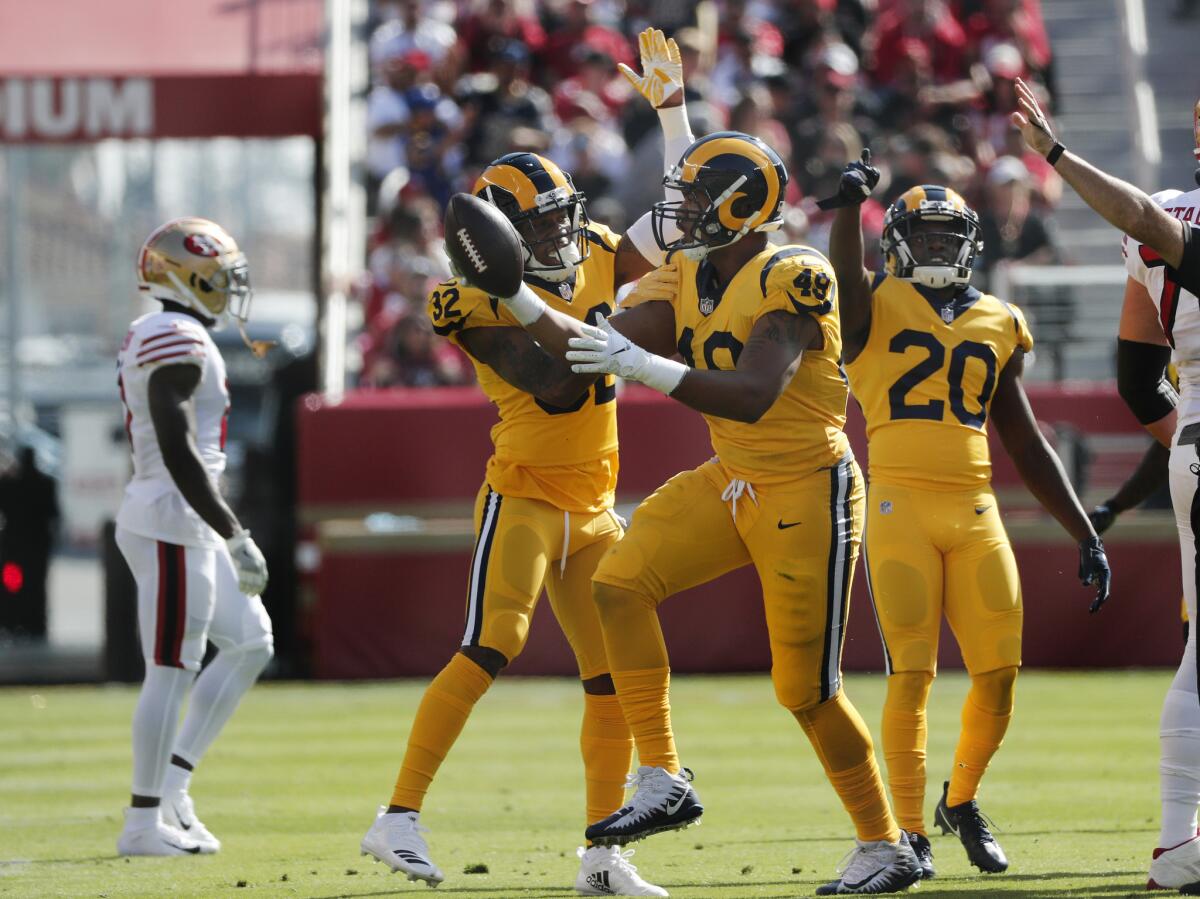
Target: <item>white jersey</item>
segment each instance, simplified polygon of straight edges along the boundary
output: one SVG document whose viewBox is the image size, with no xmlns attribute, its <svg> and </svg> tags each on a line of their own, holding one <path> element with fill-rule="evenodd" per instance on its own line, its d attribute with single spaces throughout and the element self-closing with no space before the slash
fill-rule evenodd
<svg viewBox="0 0 1200 899">
<path fill-rule="evenodd" d="M 218 546 L 225 542 L 192 508 L 179 491 L 165 465 L 150 414 L 148 390 L 151 374 L 163 365 L 193 364 L 201 369 L 201 380 L 193 396 L 197 449 L 212 482 L 216 485 L 226 465 L 224 448 L 229 399 L 223 358 L 204 325 L 188 314 L 173 312 L 149 313 L 133 322 L 118 356 L 118 384 L 125 411 L 125 424 L 133 458 L 133 476 L 126 489 L 116 524 L 136 534 L 179 545 Z"/>
<path fill-rule="evenodd" d="M 1178 429 L 1200 420 L 1200 298 L 1182 287 L 1173 277 L 1174 272 L 1155 251 L 1126 236 L 1121 244 L 1128 275 L 1145 287 L 1158 312 L 1163 329 L 1173 349 L 1173 359 L 1179 374 L 1180 401 L 1178 408 Z M 1176 190 L 1165 190 L 1151 196 L 1155 202 L 1176 218 L 1194 225 L 1200 224 L 1200 188 L 1186 193 Z"/>
</svg>

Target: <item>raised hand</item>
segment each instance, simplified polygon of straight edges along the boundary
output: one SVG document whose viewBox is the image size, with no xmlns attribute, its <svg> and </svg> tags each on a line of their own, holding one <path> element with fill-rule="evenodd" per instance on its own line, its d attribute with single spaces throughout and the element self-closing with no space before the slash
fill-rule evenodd
<svg viewBox="0 0 1200 899">
<path fill-rule="evenodd" d="M 1056 139 L 1047 117 L 1043 113 L 1031 88 L 1021 79 L 1017 78 L 1015 84 L 1018 110 L 1011 114 L 1010 119 L 1013 125 L 1018 128 L 1027 145 L 1036 152 L 1044 156 L 1055 146 Z"/>
<path fill-rule="evenodd" d="M 834 196 L 818 201 L 818 208 L 825 210 L 834 209 L 842 207 L 860 205 L 868 198 L 880 179 L 880 171 L 871 165 L 871 151 L 865 147 L 862 152 L 860 161 L 850 162 L 842 171 L 837 192 Z"/>
<path fill-rule="evenodd" d="M 683 74 L 681 54 L 674 38 L 668 39 L 660 29 L 648 28 L 639 35 L 639 46 L 642 72 L 641 76 L 623 62 L 618 64 L 619 70 L 634 87 L 656 109 L 663 105 L 666 100 L 683 88 Z"/>
</svg>

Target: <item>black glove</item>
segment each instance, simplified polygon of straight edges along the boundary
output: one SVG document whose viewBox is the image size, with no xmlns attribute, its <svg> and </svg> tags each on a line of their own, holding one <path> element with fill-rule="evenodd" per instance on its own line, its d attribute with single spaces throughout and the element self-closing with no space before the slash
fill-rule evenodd
<svg viewBox="0 0 1200 899">
<path fill-rule="evenodd" d="M 1102 534 L 1108 530 L 1116 520 L 1118 514 L 1109 504 L 1105 503 L 1096 506 L 1088 513 L 1088 517 L 1093 527 L 1098 535 Z"/>
<path fill-rule="evenodd" d="M 870 165 L 871 153 L 869 149 L 863 149 L 860 161 L 849 163 L 842 171 L 836 196 L 817 201 L 818 208 L 826 210 L 862 204 L 880 180 L 880 171 Z"/>
<path fill-rule="evenodd" d="M 1099 537 L 1092 537 L 1080 542 L 1079 547 L 1080 556 L 1079 575 L 1082 584 L 1086 586 L 1093 585 L 1097 586 L 1097 593 L 1089 609 L 1090 614 L 1097 612 L 1108 599 L 1110 591 L 1111 573 L 1102 541 Z"/>
</svg>

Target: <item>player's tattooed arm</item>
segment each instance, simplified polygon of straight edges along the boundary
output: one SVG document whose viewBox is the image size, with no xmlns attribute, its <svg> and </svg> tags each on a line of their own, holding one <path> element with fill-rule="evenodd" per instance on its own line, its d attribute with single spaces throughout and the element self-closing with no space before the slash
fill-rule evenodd
<svg viewBox="0 0 1200 899">
<path fill-rule="evenodd" d="M 732 370 L 691 369 L 671 394 L 673 398 L 701 412 L 747 423 L 755 423 L 767 412 L 794 376 L 800 364 L 804 350 L 821 347 L 823 339 L 820 327 L 811 315 L 774 311 L 762 316 L 755 325 Z"/>
<path fill-rule="evenodd" d="M 565 359 L 546 351 L 528 332 L 516 327 L 489 327 L 485 328 L 468 328 L 460 333 L 459 340 L 472 356 L 490 367 L 508 383 L 548 404 L 559 407 L 567 407 L 576 402 L 596 380 L 596 374 L 574 374 Z"/>
<path fill-rule="evenodd" d="M 1002 371 L 990 410 L 990 417 L 1007 452 L 1026 486 L 1038 501 L 1064 528 L 1078 542 L 1097 536 L 1064 470 L 1061 462 L 1038 426 L 1021 381 L 1024 367 L 1024 352 L 1018 349 Z"/>
<path fill-rule="evenodd" d="M 201 370 L 193 365 L 176 364 L 164 366 L 154 371 L 149 380 L 148 395 L 151 416 L 164 464 L 183 497 L 199 516 L 223 538 L 228 539 L 242 530 L 237 518 L 224 501 L 210 478 L 196 447 L 192 397 L 200 382 Z"/>
</svg>

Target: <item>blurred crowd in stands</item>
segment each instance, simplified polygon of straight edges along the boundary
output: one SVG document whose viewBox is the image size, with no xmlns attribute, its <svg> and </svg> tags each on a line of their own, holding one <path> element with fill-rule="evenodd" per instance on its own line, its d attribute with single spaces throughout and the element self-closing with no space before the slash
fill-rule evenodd
<svg viewBox="0 0 1200 899">
<path fill-rule="evenodd" d="M 368 99 L 369 161 L 374 220 L 369 267 L 359 291 L 364 305 L 361 387 L 428 386 L 470 383 L 473 368 L 455 347 L 434 336 L 423 306 L 429 287 L 449 274 L 440 233 L 441 211 L 452 192 L 468 191 L 488 161 L 513 150 L 545 154 L 565 169 L 587 196 L 589 217 L 621 231 L 661 197 L 662 143 L 655 114 L 617 71 L 618 61 L 637 67 L 637 34 L 651 25 L 676 38 L 682 53 L 689 115 L 696 137 L 724 128 L 756 134 L 781 153 L 790 173 L 786 226 L 776 239 L 826 248 L 832 214 L 818 211 L 815 200 L 834 193 L 841 168 L 868 146 L 885 176 L 863 212 L 868 246 L 874 253 L 886 206 L 913 184 L 940 183 L 960 191 L 981 215 L 984 245 L 977 285 L 998 265 L 1060 261 L 1050 216 L 1061 194 L 1060 179 L 1044 159 L 1028 152 L 1009 122 L 1017 76 L 1033 84 L 1053 110 L 1053 58 L 1038 0 L 598 0 L 375 0 L 370 55 L 374 84 Z"/>
</svg>

